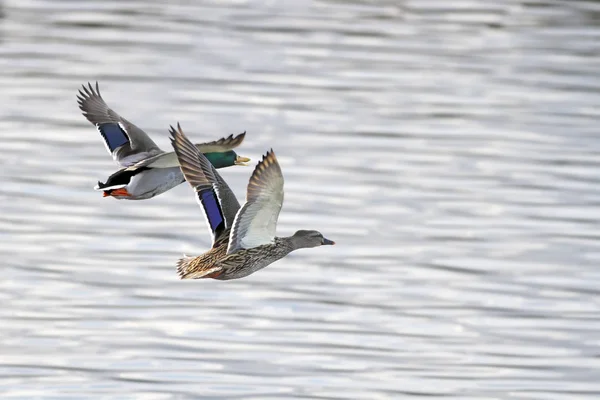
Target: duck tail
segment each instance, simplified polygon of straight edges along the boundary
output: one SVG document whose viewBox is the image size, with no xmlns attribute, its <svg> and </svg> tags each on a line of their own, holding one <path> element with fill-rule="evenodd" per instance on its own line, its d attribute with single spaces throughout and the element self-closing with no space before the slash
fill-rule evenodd
<svg viewBox="0 0 600 400">
<path fill-rule="evenodd" d="M 184 254 L 184 256 L 178 260 L 177 265 L 177 273 L 181 279 L 189 279 L 194 267 L 197 263 L 193 261 L 197 258 L 192 256 L 188 256 Z"/>
<path fill-rule="evenodd" d="M 216 266 L 214 256 L 210 254 L 205 254 L 195 257 L 188 256 L 184 254 L 184 256 L 177 261 L 177 272 L 181 280 L 182 279 L 192 279 L 217 278 L 223 272 L 222 267 Z"/>
</svg>

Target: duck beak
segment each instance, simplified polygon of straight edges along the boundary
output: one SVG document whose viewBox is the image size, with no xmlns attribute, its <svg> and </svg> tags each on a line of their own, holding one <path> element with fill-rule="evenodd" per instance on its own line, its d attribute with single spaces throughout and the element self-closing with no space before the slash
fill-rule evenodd
<svg viewBox="0 0 600 400">
<path fill-rule="evenodd" d="M 123 188 L 118 188 L 120 189 L 115 189 L 108 191 L 104 191 L 103 193 L 103 197 L 114 196 L 112 197 L 120 196 L 127 197 L 131 197 L 131 195 L 132 194 L 128 193 L 127 189 Z"/>
<path fill-rule="evenodd" d="M 249 158 L 244 157 L 240 156 L 237 156 L 235 162 L 234 160 L 234 165 L 248 166 L 248 162 L 252 160 Z"/>
<path fill-rule="evenodd" d="M 323 238 L 322 246 L 323 245 L 335 245 L 335 242 L 325 238 Z"/>
</svg>

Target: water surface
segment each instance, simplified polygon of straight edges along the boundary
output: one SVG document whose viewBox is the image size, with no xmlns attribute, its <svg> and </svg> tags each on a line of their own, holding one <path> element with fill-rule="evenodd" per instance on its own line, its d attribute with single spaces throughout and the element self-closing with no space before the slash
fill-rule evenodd
<svg viewBox="0 0 600 400">
<path fill-rule="evenodd" d="M 600 3 L 596 1 L 445 1 L 191 2 L 4 0 L 0 22 L 0 245 L 4 276 L 0 281 L 0 392 L 5 399 L 131 398 L 142 399 L 396 399 L 400 398 L 513 399 L 597 399 L 600 395 L 600 242 L 599 133 Z M 209 231 L 186 184 L 151 200 L 135 202 L 103 198 L 91 188 L 116 168 L 93 127 L 81 116 L 74 97 L 80 84 L 97 80 L 109 106 L 147 131 L 162 148 L 169 149 L 167 127 L 178 122 L 194 141 L 213 140 L 230 133 L 249 132 L 239 153 L 257 160 L 271 147 L 276 151 L 285 176 L 286 197 L 277 231 L 284 236 L 298 229 L 319 229 L 337 246 L 300 251 L 247 278 L 236 281 L 179 281 L 173 264 L 182 253 L 199 254 L 210 246 Z M 251 168 L 236 167 L 221 172 L 242 200 Z"/>
</svg>

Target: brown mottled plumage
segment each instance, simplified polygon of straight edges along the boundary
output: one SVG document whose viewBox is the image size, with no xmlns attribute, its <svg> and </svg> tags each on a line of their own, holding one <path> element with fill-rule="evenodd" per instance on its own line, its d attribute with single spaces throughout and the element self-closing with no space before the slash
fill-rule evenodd
<svg viewBox="0 0 600 400">
<path fill-rule="evenodd" d="M 213 236 L 213 248 L 199 257 L 184 257 L 178 261 L 177 270 L 181 278 L 212 278 L 222 280 L 238 279 L 251 274 L 282 258 L 296 249 L 335 244 L 318 232 L 301 230 L 289 237 L 275 237 L 277 219 L 283 203 L 283 176 L 274 152 L 270 150 L 257 165 L 251 177 L 247 188 L 246 201 L 241 208 L 230 189 L 204 155 L 197 150 L 185 136 L 179 125 L 177 131 L 171 128 L 172 144 L 178 157 L 182 172 L 194 190 L 200 205 L 204 212 Z"/>
<path fill-rule="evenodd" d="M 178 261 L 177 266 L 177 273 L 181 279 L 194 279 L 211 277 L 210 273 L 217 272 L 221 269 L 215 266 L 217 262 L 226 256 L 227 244 L 229 237 L 228 235 L 221 238 L 219 244 L 215 244 L 212 248 L 200 256 L 194 257 L 185 256 Z"/>
</svg>

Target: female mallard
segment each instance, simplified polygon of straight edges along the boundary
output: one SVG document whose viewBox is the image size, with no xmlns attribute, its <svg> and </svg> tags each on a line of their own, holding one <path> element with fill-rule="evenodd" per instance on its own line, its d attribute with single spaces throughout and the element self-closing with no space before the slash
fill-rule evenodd
<svg viewBox="0 0 600 400">
<path fill-rule="evenodd" d="M 280 167 L 273 151 L 269 151 L 257 165 L 249 181 L 245 204 L 241 208 L 232 191 L 208 160 L 187 138 L 179 125 L 177 132 L 171 127 L 171 141 L 177 155 L 182 172 L 196 193 L 196 198 L 205 214 L 213 239 L 213 246 L 209 251 L 198 257 L 184 257 L 179 260 L 177 270 L 181 279 L 213 278 L 221 280 L 227 280 L 245 277 L 282 258 L 296 249 L 335 244 L 317 231 L 299 230 L 291 237 L 275 237 L 278 216 L 283 202 L 283 178 Z"/>
<path fill-rule="evenodd" d="M 183 182 L 185 178 L 181 172 L 176 156 L 174 152 L 167 153 L 160 149 L 144 131 L 120 116 L 107 106 L 100 94 L 97 81 L 95 91 L 89 82 L 87 88 L 84 84 L 77 97 L 79 106 L 85 117 L 98 129 L 104 140 L 107 149 L 114 159 L 122 168 L 110 176 L 105 183 L 99 182 L 95 189 L 103 191 L 104 197 L 111 196 L 118 199 L 139 200 L 151 198 L 167 191 Z M 217 169 L 235 165 L 243 165 L 250 160 L 244 157 L 238 156 L 232 149 L 240 145 L 245 138 L 245 132 L 235 137 L 231 136 L 214 141 L 195 145 L 201 151 Z"/>
</svg>

